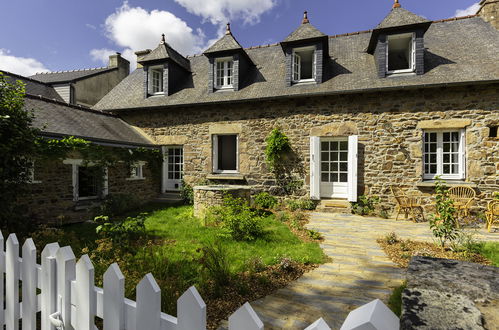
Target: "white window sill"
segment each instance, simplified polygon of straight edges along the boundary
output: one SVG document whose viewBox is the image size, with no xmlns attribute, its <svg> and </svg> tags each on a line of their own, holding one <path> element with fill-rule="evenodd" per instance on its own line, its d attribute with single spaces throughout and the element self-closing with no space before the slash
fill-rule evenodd
<svg viewBox="0 0 499 330">
<path fill-rule="evenodd" d="M 153 93 L 155 94 L 149 93 L 149 97 L 156 97 L 165 96 L 164 92 L 160 92 L 156 93 Z"/>
<path fill-rule="evenodd" d="M 445 185 L 450 187 L 455 186 L 467 186 L 473 188 L 479 187 L 476 183 L 457 180 L 445 180 Z M 434 187 L 435 187 L 436 183 L 436 180 L 425 180 L 417 183 L 416 186 L 421 188 Z"/>
<path fill-rule="evenodd" d="M 304 80 L 294 81 L 293 80 L 293 85 L 307 85 L 316 84 L 316 80 L 314 79 L 302 79 Z"/>
<path fill-rule="evenodd" d="M 131 181 L 144 180 L 147 178 L 143 177 L 129 177 L 131 178 L 126 178 L 127 181 Z"/>
<path fill-rule="evenodd" d="M 78 197 L 78 199 L 76 201 L 94 200 L 96 200 L 100 198 L 97 196 L 90 196 L 88 197 Z"/>
<path fill-rule="evenodd" d="M 215 91 L 220 92 L 230 91 L 234 91 L 234 90 L 233 86 L 229 86 L 225 87 L 215 87 Z"/>
<path fill-rule="evenodd" d="M 406 75 L 410 74 L 414 74 L 415 72 L 415 70 L 411 69 L 407 69 L 405 70 L 401 70 L 387 71 L 387 75 L 393 75 L 397 76 L 398 75 L 402 75 L 406 74 Z"/>
<path fill-rule="evenodd" d="M 210 174 L 206 176 L 206 179 L 211 180 L 243 180 L 245 179 L 244 175 L 241 174 L 237 172 L 235 173 L 216 173 Z"/>
</svg>

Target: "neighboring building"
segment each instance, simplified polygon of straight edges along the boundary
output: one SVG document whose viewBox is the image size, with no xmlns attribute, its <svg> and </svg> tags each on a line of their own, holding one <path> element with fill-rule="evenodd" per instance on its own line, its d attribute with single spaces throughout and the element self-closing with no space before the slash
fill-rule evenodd
<svg viewBox="0 0 499 330">
<path fill-rule="evenodd" d="M 120 52 L 109 56 L 109 63 L 108 67 L 67 71 L 50 72 L 38 73 L 28 77 L 41 82 L 50 85 L 66 103 L 88 107 L 95 105 L 99 100 L 111 90 L 129 74 L 130 65 L 128 60 L 122 58 Z"/>
<path fill-rule="evenodd" d="M 387 206 L 395 204 L 388 186 L 397 185 L 426 197 L 430 206 L 435 177 L 440 176 L 452 185 L 468 185 L 475 188 L 481 197 L 490 198 L 491 192 L 499 190 L 499 140 L 496 133 L 499 123 L 499 35 L 496 18 L 489 15 L 430 21 L 406 10 L 396 1 L 393 9 L 375 29 L 329 37 L 310 24 L 306 13 L 300 26 L 279 44 L 242 49 L 228 28 L 226 34 L 202 55 L 183 57 L 162 39 L 157 49 L 138 52 L 139 68 L 124 80 L 95 105 L 94 109 L 113 113 L 147 133 L 168 155 L 164 167 L 162 191 L 178 190 L 182 176 L 190 185 L 208 179 L 218 183 L 235 183 L 251 185 L 255 190 L 281 191 L 280 184 L 268 170 L 265 160 L 265 139 L 274 127 L 280 127 L 289 138 L 293 147 L 288 178 L 303 181 L 303 187 L 294 194 L 319 199 L 357 200 L 360 194 L 379 195 Z M 497 12 L 498 0 L 482 1 L 481 13 Z"/>
<path fill-rule="evenodd" d="M 159 180 L 152 176 L 149 166 L 143 162 L 138 162 L 129 169 L 124 162 L 111 167 L 103 169 L 104 173 L 96 170 L 95 164 L 87 163 L 76 153 L 66 159 L 58 160 L 35 161 L 28 194 L 20 200 L 28 216 L 35 221 L 46 222 L 71 222 L 88 220 L 93 207 L 98 206 L 101 200 L 109 194 L 125 193 L 133 195 L 139 199 L 146 201 L 159 195 Z M 66 103 L 52 86 L 42 82 L 7 72 L 3 72 L 10 81 L 21 80 L 26 86 L 25 109 L 33 112 L 34 118 L 33 125 L 41 130 L 41 136 L 51 139 L 59 139 L 71 136 L 82 138 L 93 143 L 110 148 L 125 148 L 132 152 L 137 147 L 158 148 L 137 130 L 116 116 Z"/>
</svg>

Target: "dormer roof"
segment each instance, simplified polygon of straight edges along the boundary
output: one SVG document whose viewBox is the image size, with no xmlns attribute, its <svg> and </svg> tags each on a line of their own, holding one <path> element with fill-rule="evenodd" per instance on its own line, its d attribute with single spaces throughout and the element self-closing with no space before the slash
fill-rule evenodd
<svg viewBox="0 0 499 330">
<path fill-rule="evenodd" d="M 383 32 L 405 31 L 419 29 L 423 29 L 426 33 L 432 22 L 401 7 L 399 1 L 395 0 L 395 4 L 390 12 L 376 28 L 372 32 L 369 45 L 368 44 L 367 52 L 373 54 L 379 35 Z"/>
<path fill-rule="evenodd" d="M 189 60 L 187 59 L 170 46 L 165 40 L 165 37 L 163 33 L 162 39 L 158 46 L 153 50 L 142 56 L 138 57 L 138 62 L 142 64 L 146 64 L 155 62 L 159 62 L 169 60 L 173 61 L 181 67 L 190 72 L 190 67 Z"/>
<path fill-rule="evenodd" d="M 227 27 L 224 36 L 217 41 L 202 54 L 210 54 L 228 51 L 238 51 L 243 50 L 243 48 L 234 37 L 231 32 L 230 27 L 230 23 L 227 23 Z"/>
<path fill-rule="evenodd" d="M 319 39 L 323 38 L 327 39 L 327 35 L 323 33 L 311 24 L 308 18 L 307 12 L 305 10 L 302 23 L 299 27 L 284 39 L 281 44 L 298 42 L 299 41 L 304 41 L 314 39 Z"/>
</svg>

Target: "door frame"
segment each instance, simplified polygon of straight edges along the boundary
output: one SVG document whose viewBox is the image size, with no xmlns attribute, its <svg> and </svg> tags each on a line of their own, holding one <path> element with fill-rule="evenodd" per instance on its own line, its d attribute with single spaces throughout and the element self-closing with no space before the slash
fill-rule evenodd
<svg viewBox="0 0 499 330">
<path fill-rule="evenodd" d="M 182 177 L 180 180 L 174 179 L 168 179 L 168 150 L 171 149 L 182 149 L 182 164 L 181 173 L 183 178 L 184 166 L 184 145 L 169 145 L 167 146 L 162 146 L 163 161 L 162 168 L 162 185 L 161 189 L 162 193 L 169 191 L 179 191 L 181 187 L 181 183 Z M 179 181 L 177 189 L 171 187 L 171 181 Z"/>
</svg>

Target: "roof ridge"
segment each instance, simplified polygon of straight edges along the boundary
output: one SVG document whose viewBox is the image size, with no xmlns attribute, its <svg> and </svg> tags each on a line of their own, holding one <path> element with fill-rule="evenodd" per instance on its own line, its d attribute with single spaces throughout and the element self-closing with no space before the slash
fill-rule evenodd
<svg viewBox="0 0 499 330">
<path fill-rule="evenodd" d="M 26 97 L 33 99 L 37 99 L 52 103 L 61 105 L 73 108 L 76 110 L 103 115 L 113 117 L 118 117 L 115 115 L 110 113 L 106 113 L 101 111 L 88 108 L 84 107 L 80 105 L 76 105 L 68 103 L 54 99 L 48 98 L 41 95 L 37 95 L 26 93 Z"/>
<path fill-rule="evenodd" d="M 106 69 L 109 67 L 104 66 L 102 67 L 88 68 L 69 70 L 54 71 L 38 72 L 33 75 L 51 74 L 65 73 L 74 72 L 79 72 L 97 70 Z"/>
<path fill-rule="evenodd" d="M 50 84 L 36 79 L 18 74 L 8 71 L 1 69 L 0 68 L 0 72 L 5 74 L 7 76 L 13 76 L 31 81 L 32 82 L 47 86 L 48 87 L 52 87 Z"/>
</svg>

